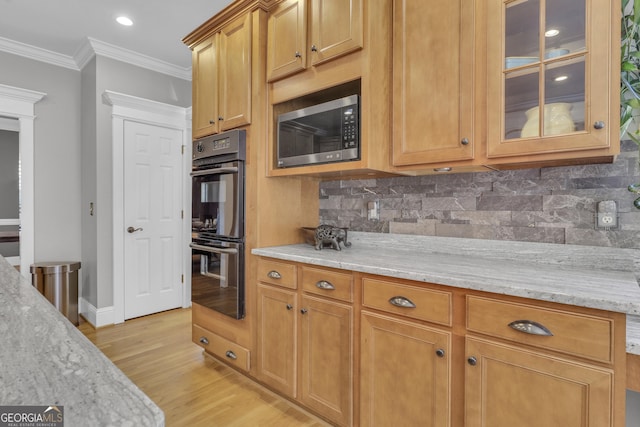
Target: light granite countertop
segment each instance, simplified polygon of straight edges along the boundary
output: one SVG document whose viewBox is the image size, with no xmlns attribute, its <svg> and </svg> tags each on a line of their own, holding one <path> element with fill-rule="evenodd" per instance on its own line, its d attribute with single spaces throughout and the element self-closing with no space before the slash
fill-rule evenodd
<svg viewBox="0 0 640 427">
<path fill-rule="evenodd" d="M 338 251 L 330 249 L 316 250 L 311 245 L 301 244 L 252 249 L 252 253 L 256 255 L 329 267 L 508 295 L 618 312 L 627 314 L 627 352 L 640 355 L 640 288 L 636 274 L 640 269 L 640 250 L 536 243 L 404 235 L 381 233 L 349 232 L 348 239 L 353 245 Z"/>
<path fill-rule="evenodd" d="M 0 255 L 0 335 L 4 339 L 0 349 L 0 405 L 53 406 L 63 406 L 65 426 L 112 426 L 164 426 L 164 415 L 160 408 L 133 383 L 96 347 Z"/>
</svg>

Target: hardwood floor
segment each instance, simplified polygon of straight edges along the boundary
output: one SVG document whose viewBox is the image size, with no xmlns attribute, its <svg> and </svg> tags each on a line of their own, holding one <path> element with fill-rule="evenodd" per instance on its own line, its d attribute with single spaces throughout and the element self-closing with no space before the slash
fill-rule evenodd
<svg viewBox="0 0 640 427">
<path fill-rule="evenodd" d="M 191 309 L 177 309 L 127 321 L 122 324 L 96 329 L 82 319 L 79 329 L 99 348 L 142 390 L 164 411 L 167 427 L 196 426 L 218 427 L 275 426 L 279 427 L 318 426 L 329 425 L 296 407 L 211 357 L 205 356 L 200 348 L 191 342 Z"/>
</svg>

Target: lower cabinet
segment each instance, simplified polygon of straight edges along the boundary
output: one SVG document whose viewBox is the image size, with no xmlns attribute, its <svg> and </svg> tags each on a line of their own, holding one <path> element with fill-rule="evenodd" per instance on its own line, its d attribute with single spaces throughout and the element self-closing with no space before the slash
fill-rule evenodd
<svg viewBox="0 0 640 427">
<path fill-rule="evenodd" d="M 270 283 L 259 283 L 257 288 L 258 302 L 258 341 L 257 376 L 263 383 L 300 403 L 336 425 L 343 426 L 352 425 L 353 392 L 353 308 L 351 304 L 306 294 L 302 291 L 274 285 Z M 330 291 L 328 287 L 326 292 L 341 292 L 340 283 L 327 276 L 313 284 L 323 281 L 321 286 L 335 286 Z M 282 265 L 277 268 L 265 268 L 267 272 L 277 271 L 281 277 Z M 296 289 L 295 282 L 284 282 Z M 318 274 L 319 270 L 314 268 L 313 274 Z"/>
<path fill-rule="evenodd" d="M 372 313 L 363 312 L 361 318 L 361 364 L 360 387 L 361 393 L 360 426 L 410 426 L 443 427 L 450 425 L 450 379 L 451 359 L 450 350 L 451 333 L 414 323 Z"/>
<path fill-rule="evenodd" d="M 266 264 L 261 260 L 262 277 L 257 287 L 258 305 L 257 377 L 260 381 L 338 426 L 350 426 L 503 427 L 574 426 L 623 427 L 625 406 L 625 318 L 622 314 L 391 278 L 361 274 L 295 263 Z"/>
<path fill-rule="evenodd" d="M 466 342 L 467 365 L 465 373 L 465 427 L 562 426 L 612 426 L 613 371 L 542 354 L 532 351 L 477 338 L 467 337 Z"/>
</svg>

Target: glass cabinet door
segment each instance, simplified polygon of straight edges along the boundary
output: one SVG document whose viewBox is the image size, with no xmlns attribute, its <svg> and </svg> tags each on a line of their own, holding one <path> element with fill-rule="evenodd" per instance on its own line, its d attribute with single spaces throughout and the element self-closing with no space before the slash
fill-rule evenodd
<svg viewBox="0 0 640 427">
<path fill-rule="evenodd" d="M 590 0 L 491 0 L 488 14 L 488 86 L 489 156 L 495 156 L 607 147 L 609 139 L 605 127 L 609 124 L 611 60 L 607 52 L 611 50 L 607 43 L 597 42 L 598 37 L 610 40 L 611 25 L 610 6 L 604 12 L 606 19 L 596 17 L 602 11 L 596 9 Z M 594 99 L 602 105 L 591 105 Z"/>
</svg>

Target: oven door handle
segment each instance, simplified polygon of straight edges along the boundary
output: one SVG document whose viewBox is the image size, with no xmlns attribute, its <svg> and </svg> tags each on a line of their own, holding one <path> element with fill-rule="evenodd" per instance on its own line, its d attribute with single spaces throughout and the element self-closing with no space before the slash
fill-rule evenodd
<svg viewBox="0 0 640 427">
<path fill-rule="evenodd" d="M 229 173 L 237 173 L 239 168 L 235 167 L 223 167 L 221 168 L 210 169 L 204 170 L 194 171 L 189 174 L 193 177 L 198 176 L 209 175 L 213 175 Z"/>
<path fill-rule="evenodd" d="M 212 253 L 231 254 L 237 254 L 238 250 L 234 248 L 222 248 L 209 246 L 205 246 L 192 243 L 190 243 L 189 246 L 194 249 Z"/>
</svg>

